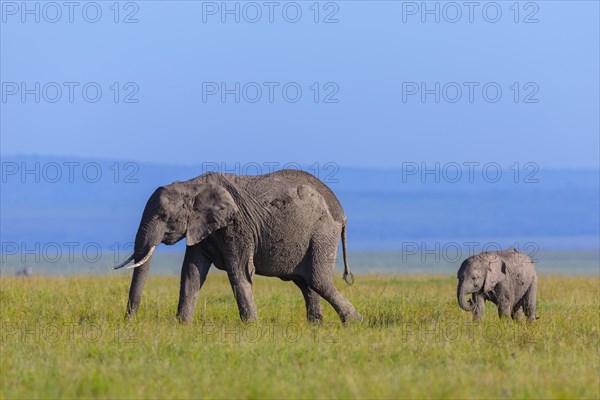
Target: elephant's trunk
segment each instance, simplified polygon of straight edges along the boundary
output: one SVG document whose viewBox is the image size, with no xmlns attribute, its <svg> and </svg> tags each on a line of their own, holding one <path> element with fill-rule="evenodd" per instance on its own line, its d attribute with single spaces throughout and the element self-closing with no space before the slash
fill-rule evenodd
<svg viewBox="0 0 600 400">
<path fill-rule="evenodd" d="M 138 309 L 146 279 L 147 278 L 151 261 L 151 258 L 139 267 L 137 267 L 134 271 L 131 283 L 127 308 L 127 315 L 130 317 L 134 315 Z"/>
<path fill-rule="evenodd" d="M 461 282 L 458 286 L 457 291 L 457 297 L 459 305 L 464 311 L 467 311 L 472 312 L 474 309 L 474 305 L 472 301 L 467 301 L 467 297 L 466 299 L 467 294 L 462 290 L 462 284 Z"/>
<path fill-rule="evenodd" d="M 152 258 L 152 254 L 156 246 L 161 240 L 156 222 L 143 218 L 136 236 L 134 252 L 134 265 L 140 264 L 135 269 L 132 278 L 129 295 L 127 310 L 127 315 L 130 317 L 135 314 L 139 306 L 143 290 L 149 271 Z"/>
</svg>

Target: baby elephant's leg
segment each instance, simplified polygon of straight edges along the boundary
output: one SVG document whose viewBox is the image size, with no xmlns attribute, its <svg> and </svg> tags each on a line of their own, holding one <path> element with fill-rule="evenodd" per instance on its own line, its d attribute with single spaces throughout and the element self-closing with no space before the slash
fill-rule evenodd
<svg viewBox="0 0 600 400">
<path fill-rule="evenodd" d="M 537 276 L 536 276 L 530 286 L 524 298 L 524 310 L 527 317 L 528 321 L 533 321 L 537 318 L 536 315 L 536 310 L 537 280 Z"/>
<path fill-rule="evenodd" d="M 506 317 L 510 319 L 513 306 L 513 300 L 512 295 L 509 290 L 505 287 L 501 287 L 497 296 L 498 313 L 500 318 Z"/>
<path fill-rule="evenodd" d="M 512 319 L 517 322 L 522 320 L 523 316 L 523 304 L 524 303 L 520 302 L 516 305 L 514 306 L 511 315 Z"/>
<path fill-rule="evenodd" d="M 483 317 L 485 310 L 485 301 L 484 296 L 478 293 L 474 293 L 472 296 L 473 304 L 474 302 L 473 316 L 473 320 L 476 321 L 481 321 Z"/>
</svg>

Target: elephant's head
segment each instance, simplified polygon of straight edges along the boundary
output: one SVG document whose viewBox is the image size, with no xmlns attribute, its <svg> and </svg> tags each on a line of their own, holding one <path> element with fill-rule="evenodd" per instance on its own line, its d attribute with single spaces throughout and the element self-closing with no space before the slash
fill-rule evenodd
<svg viewBox="0 0 600 400">
<path fill-rule="evenodd" d="M 486 293 L 490 291 L 500 282 L 506 278 L 506 266 L 503 260 L 497 253 L 491 252 L 486 252 L 481 254 L 470 257 L 463 262 L 457 274 L 458 279 L 457 294 L 458 302 L 461 308 L 466 311 L 473 311 L 475 305 L 471 299 L 467 301 L 466 296 L 473 293 Z"/>
<path fill-rule="evenodd" d="M 133 314 L 137 310 L 151 261 L 153 252 L 159 243 L 171 245 L 186 237 L 187 245 L 191 246 L 200 242 L 213 232 L 228 225 L 232 221 L 239 210 L 231 195 L 222 186 L 206 183 L 193 185 L 188 182 L 176 182 L 171 185 L 160 187 L 153 193 L 146 204 L 136 236 L 133 254 L 123 263 L 114 268 L 121 268 L 133 261 L 134 263 L 126 268 L 135 268 L 129 293 L 128 314 Z"/>
</svg>

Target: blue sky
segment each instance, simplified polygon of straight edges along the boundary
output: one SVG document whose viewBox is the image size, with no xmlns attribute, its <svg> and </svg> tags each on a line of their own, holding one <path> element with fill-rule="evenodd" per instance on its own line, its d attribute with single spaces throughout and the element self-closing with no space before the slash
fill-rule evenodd
<svg viewBox="0 0 600 400">
<path fill-rule="evenodd" d="M 234 21 L 235 15 L 221 13 L 222 2 L 166 1 L 120 2 L 117 16 L 113 1 L 97 3 L 102 14 L 94 24 L 97 9 L 78 2 L 69 23 L 69 9 L 44 8 L 46 3 L 26 2 L 33 10 L 38 3 L 40 21 L 21 9 L 23 3 L 2 1 L 1 48 L 2 111 L 0 121 L 2 154 L 45 154 L 110 158 L 176 164 L 192 164 L 210 161 L 238 162 L 292 161 L 306 164 L 331 161 L 347 166 L 394 167 L 406 162 L 493 161 L 506 165 L 516 162 L 535 162 L 542 168 L 599 168 L 599 9 L 596 1 L 563 1 L 519 2 L 478 3 L 472 11 L 458 1 L 459 9 L 444 2 L 427 2 L 429 8 L 439 7 L 439 22 L 421 9 L 423 2 L 319 2 L 317 16 L 315 2 L 275 2 L 271 21 L 265 3 L 227 3 L 230 8 L 240 7 L 239 24 Z M 92 103 L 97 87 L 103 91 L 98 101 Z M 233 92 L 221 98 L 222 85 Z M 22 87 L 33 91 L 22 99 Z M 73 88 L 72 103 L 69 98 L 69 87 Z M 423 100 L 422 89 L 430 90 Z"/>
</svg>

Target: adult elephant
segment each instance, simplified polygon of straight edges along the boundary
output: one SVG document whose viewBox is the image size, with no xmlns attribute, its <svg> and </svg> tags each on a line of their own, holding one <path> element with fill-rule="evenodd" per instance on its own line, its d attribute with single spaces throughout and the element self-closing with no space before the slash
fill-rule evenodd
<svg viewBox="0 0 600 400">
<path fill-rule="evenodd" d="M 339 201 L 331 190 L 313 175 L 298 170 L 283 170 L 266 175 L 246 176 L 218 173 L 207 173 L 191 180 L 160 187 L 152 194 L 145 207 L 135 240 L 134 253 L 115 270 L 135 261 L 129 268 L 135 268 L 130 288 L 127 313 L 130 317 L 137 311 L 154 250 L 159 243 L 171 245 L 186 237 L 187 245 L 181 273 L 180 293 L 177 317 L 182 322 L 192 319 L 199 291 L 204 283 L 211 264 L 227 272 L 238 306 L 241 319 L 247 322 L 258 318 L 252 291 L 252 282 L 255 274 L 293 281 L 301 290 L 305 300 L 309 322 L 322 320 L 320 298 L 326 299 L 335 309 L 343 323 L 363 319 L 350 302 L 337 291 L 332 282 L 338 245 L 341 235 L 345 269 L 343 278 L 350 285 L 353 277 L 348 268 L 346 242 L 346 217 Z"/>
</svg>

